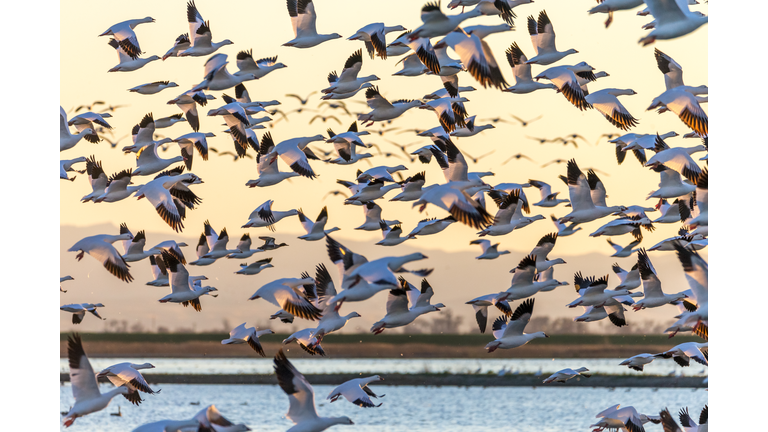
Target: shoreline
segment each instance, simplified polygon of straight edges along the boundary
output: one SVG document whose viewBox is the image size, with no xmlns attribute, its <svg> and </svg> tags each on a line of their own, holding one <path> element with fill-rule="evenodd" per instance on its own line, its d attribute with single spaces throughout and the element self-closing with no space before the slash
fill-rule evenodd
<svg viewBox="0 0 768 432">
<path fill-rule="evenodd" d="M 628 375 L 602 375 L 596 374 L 590 377 L 576 377 L 564 383 L 542 384 L 546 376 L 536 376 L 532 374 L 524 374 L 499 376 L 492 374 L 380 374 L 385 380 L 376 383 L 377 386 L 456 386 L 509 387 L 597 387 L 613 388 L 622 387 L 663 388 L 708 388 L 701 377 L 634 376 Z M 143 374 L 149 384 L 196 384 L 219 385 L 243 384 L 250 385 L 277 385 L 275 374 L 262 375 L 255 374 Z M 359 378 L 361 374 L 305 374 L 306 379 L 314 385 L 337 385 L 354 378 Z M 60 374 L 60 383 L 69 382 L 69 374 Z M 99 382 L 109 382 L 105 377 Z"/>
</svg>

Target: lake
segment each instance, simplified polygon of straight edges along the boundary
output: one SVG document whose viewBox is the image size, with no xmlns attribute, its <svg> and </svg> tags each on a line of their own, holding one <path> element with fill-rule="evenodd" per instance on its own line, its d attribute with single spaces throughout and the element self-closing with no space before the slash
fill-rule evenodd
<svg viewBox="0 0 768 432">
<path fill-rule="evenodd" d="M 342 399 L 330 404 L 325 398 L 334 386 L 317 385 L 314 390 L 320 416 L 348 416 L 355 422 L 355 426 L 336 426 L 330 430 L 343 432 L 426 431 L 488 431 L 509 430 L 521 432 L 539 432 L 590 431 L 589 426 L 596 421 L 595 414 L 615 404 L 634 406 L 639 412 L 657 415 L 664 407 L 675 413 L 682 407 L 687 407 L 696 420 L 701 409 L 708 401 L 708 392 L 703 389 L 652 388 L 609 388 L 547 387 L 474 387 L 370 386 L 378 394 L 386 394 L 378 401 L 383 403 L 382 407 L 363 409 Z M 154 386 L 163 390 L 157 395 L 141 395 L 145 399 L 140 406 L 134 406 L 118 395 L 105 410 L 77 419 L 68 431 L 127 432 L 143 424 L 165 419 L 187 419 L 209 404 L 214 404 L 225 417 L 234 422 L 247 424 L 253 431 L 287 431 L 293 424 L 284 417 L 288 409 L 288 398 L 277 385 L 197 385 L 167 384 Z M 67 410 L 74 401 L 70 384 L 60 386 L 60 409 Z M 662 431 L 661 425 L 646 424 L 647 431 Z M 113 386 L 103 383 L 101 391 L 108 391 Z M 120 407 L 122 417 L 111 416 Z"/>
<path fill-rule="evenodd" d="M 548 375 L 564 368 L 586 367 L 594 373 L 616 375 L 658 375 L 681 374 L 685 376 L 707 376 L 708 368 L 692 361 L 690 367 L 680 367 L 671 359 L 658 359 L 644 367 L 644 372 L 634 371 L 625 366 L 618 366 L 623 359 L 600 358 L 594 359 L 435 359 L 365 359 L 313 358 L 311 359 L 290 359 L 303 374 L 361 373 L 366 374 L 378 373 L 382 374 L 391 373 L 497 373 L 503 370 L 513 373 L 540 373 Z M 209 358 L 205 359 L 173 358 L 92 358 L 91 363 L 96 372 L 114 364 L 128 361 L 137 364 L 148 362 L 156 366 L 149 373 L 157 374 L 273 374 L 273 358 Z M 68 359 L 60 359 L 60 373 L 68 373 Z"/>
</svg>

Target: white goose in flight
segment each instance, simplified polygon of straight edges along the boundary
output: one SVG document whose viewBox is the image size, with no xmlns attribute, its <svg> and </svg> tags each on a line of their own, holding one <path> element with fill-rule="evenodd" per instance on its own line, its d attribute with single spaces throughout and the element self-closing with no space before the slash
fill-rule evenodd
<svg viewBox="0 0 768 432">
<path fill-rule="evenodd" d="M 189 24 L 190 46 L 176 55 L 180 57 L 191 56 L 205 56 L 213 53 L 223 46 L 233 44 L 229 39 L 219 42 L 213 43 L 211 31 L 209 26 L 209 22 L 205 21 L 196 7 L 194 0 L 190 0 L 187 4 L 187 19 Z"/>
<path fill-rule="evenodd" d="M 347 417 L 320 417 L 317 413 L 314 400 L 314 391 L 311 385 L 287 358 L 281 349 L 274 358 L 275 370 L 279 386 L 288 396 L 290 402 L 289 411 L 285 416 L 297 425 L 291 428 L 294 432 L 305 431 L 322 431 L 332 426 L 340 424 L 353 425 L 353 421 Z"/>
<path fill-rule="evenodd" d="M 326 399 L 334 402 L 343 396 L 347 400 L 352 403 L 361 407 L 368 408 L 381 406 L 381 404 L 376 405 L 371 401 L 371 397 L 377 398 L 385 395 L 377 395 L 367 387 L 370 383 L 384 380 L 378 375 L 362 378 L 356 378 L 345 382 L 332 390 Z"/>
<path fill-rule="evenodd" d="M 571 54 L 578 53 L 578 51 L 572 48 L 562 52 L 558 51 L 555 45 L 555 35 L 552 24 L 545 10 L 541 10 L 536 21 L 533 16 L 529 16 L 527 20 L 528 30 L 534 47 L 536 51 L 536 55 L 525 63 L 527 64 L 548 65 L 554 63 Z"/>
<path fill-rule="evenodd" d="M 300 48 L 311 48 L 324 42 L 342 37 L 339 33 L 327 34 L 318 34 L 316 28 L 317 15 L 312 0 L 287 0 L 287 7 L 293 28 L 295 37 L 282 45 Z"/>
<path fill-rule="evenodd" d="M 75 422 L 76 418 L 102 410 L 107 407 L 113 398 L 119 394 L 127 395 L 130 390 L 123 386 L 118 387 L 102 394 L 99 389 L 95 374 L 83 348 L 81 339 L 78 333 L 68 336 L 68 352 L 70 380 L 75 403 L 64 418 L 64 426 L 69 427 Z"/>
<path fill-rule="evenodd" d="M 535 299 L 531 298 L 520 304 L 510 318 L 506 316 L 498 317 L 493 325 L 493 335 L 496 339 L 485 346 L 485 348 L 490 354 L 497 349 L 509 349 L 518 347 L 526 344 L 534 339 L 549 336 L 542 331 L 527 334 L 523 333 L 526 326 L 529 322 L 532 314 Z"/>
<path fill-rule="evenodd" d="M 78 133 L 74 134 L 70 132 L 66 113 L 60 105 L 60 151 L 68 150 L 76 145 L 83 137 L 97 135 L 92 127 L 86 127 L 82 130 L 78 130 Z M 98 142 L 98 136 L 95 136 L 96 142 Z"/>
<path fill-rule="evenodd" d="M 329 233 L 340 230 L 340 228 L 335 227 L 325 230 L 325 226 L 328 220 L 328 216 L 327 207 L 324 207 L 316 219 L 314 223 L 308 218 L 304 214 L 300 209 L 298 212 L 298 216 L 301 223 L 307 234 L 299 237 L 298 238 L 303 240 L 314 241 L 322 239 Z"/>
<path fill-rule="evenodd" d="M 257 330 L 253 327 L 245 327 L 247 323 L 243 323 L 230 331 L 228 338 L 221 341 L 222 345 L 231 344 L 247 344 L 262 357 L 266 357 L 263 349 L 259 341 L 259 337 L 268 334 L 275 334 L 272 330 L 268 329 L 262 330 Z"/>
<path fill-rule="evenodd" d="M 180 303 L 185 307 L 191 305 L 194 310 L 200 312 L 202 308 L 199 298 L 204 295 L 212 291 L 219 291 L 214 287 L 205 286 L 197 290 L 194 286 L 194 280 L 201 278 L 208 279 L 204 277 L 191 277 L 183 264 L 178 260 L 176 256 L 163 249 L 162 254 L 162 258 L 170 276 L 171 293 L 165 296 L 159 300 L 160 304 L 169 302 L 176 303 Z"/>
<path fill-rule="evenodd" d="M 125 282 L 131 282 L 133 278 L 128 270 L 129 266 L 123 258 L 112 244 L 113 243 L 120 240 L 132 240 L 133 237 L 131 233 L 116 235 L 96 235 L 83 238 L 67 250 L 70 252 L 79 252 L 77 259 L 79 262 L 83 257 L 85 253 L 87 253 L 102 263 L 102 264 L 108 271 L 119 279 Z"/>
<path fill-rule="evenodd" d="M 123 396 L 133 404 L 138 406 L 142 401 L 139 391 L 151 394 L 159 393 L 160 390 L 156 391 L 151 389 L 139 370 L 144 369 L 150 369 L 155 367 L 151 363 L 135 364 L 128 362 L 111 365 L 104 369 L 95 376 L 98 378 L 106 377 L 113 384 L 117 387 L 123 386 L 129 389 L 129 392 Z"/>
</svg>

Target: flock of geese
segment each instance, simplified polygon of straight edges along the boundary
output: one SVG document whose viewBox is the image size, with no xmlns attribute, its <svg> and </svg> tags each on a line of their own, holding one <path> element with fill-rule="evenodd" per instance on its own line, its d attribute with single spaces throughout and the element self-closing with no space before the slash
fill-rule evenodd
<svg viewBox="0 0 768 432">
<path fill-rule="evenodd" d="M 651 100 L 647 109 L 674 113 L 680 120 L 680 131 L 635 133 L 640 122 L 619 99 L 638 94 L 633 89 L 587 89 L 605 75 L 583 61 L 570 65 L 578 50 L 556 48 L 554 26 L 546 11 L 525 5 L 532 46 L 530 59 L 515 41 L 505 52 L 508 65 L 499 63 L 484 38 L 514 29 L 517 8 L 531 0 L 451 0 L 447 10 L 436 0 L 421 7 L 421 26 L 366 24 L 346 39 L 364 43 L 345 60 L 341 73 L 329 72 L 321 102 L 340 112 L 349 112 L 343 100 L 363 96 L 370 111 L 355 114 L 351 127 L 305 137 L 290 136 L 288 129 L 255 134 L 279 114 L 279 101 L 253 101 L 244 83 L 258 79 L 279 81 L 268 75 L 286 66 L 273 57 L 254 59 L 251 49 L 237 53 L 234 72 L 221 48 L 234 42 L 213 39 L 210 25 L 192 0 L 185 5 L 189 28 L 163 56 L 142 57 L 141 30 L 156 21 L 150 17 L 119 22 L 102 33 L 120 61 L 107 72 L 129 72 L 171 57 L 204 57 L 202 81 L 167 102 L 181 111 L 170 117 L 154 118 L 151 105 L 131 131 L 132 143 L 121 150 L 135 156 L 135 164 L 108 176 L 99 160 L 87 154 L 61 161 L 60 179 L 74 181 L 76 172 L 85 175 L 93 191 L 80 200 L 102 205 L 131 198 L 148 202 L 173 233 L 182 233 L 187 213 L 198 210 L 203 200 L 194 190 L 205 181 L 192 170 L 213 152 L 198 107 L 227 124 L 224 138 L 236 159 L 256 156 L 258 178 L 245 183 L 250 188 L 268 188 L 290 178 L 316 179 L 325 163 L 347 165 L 378 156 L 366 152 L 365 127 L 378 123 L 385 125 L 416 107 L 435 113 L 434 127 L 416 132 L 432 142 L 408 154 L 413 163 L 438 164 L 446 178 L 427 183 L 424 171 L 405 177 L 406 165 L 376 166 L 336 183 L 349 190 L 343 204 L 360 206 L 366 219 L 355 229 L 382 232 L 381 246 L 393 247 L 420 236 L 437 235 L 456 223 L 477 231 L 478 260 L 491 260 L 510 253 L 488 237 L 504 236 L 540 220 L 551 219 L 557 230 L 544 236 L 513 269 L 510 288 L 471 299 L 479 331 L 484 334 L 490 321 L 493 339 L 484 347 L 488 352 L 519 347 L 548 334 L 542 331 L 525 333 L 536 303 L 552 290 L 575 290 L 569 308 L 582 307 L 578 322 L 608 320 L 618 328 L 628 325 L 625 312 L 675 305 L 677 322 L 666 331 L 670 335 L 687 332 L 708 338 L 708 264 L 697 252 L 708 245 L 708 160 L 694 155 L 708 150 L 708 118 L 701 105 L 707 102 L 707 87 L 683 84 L 681 64 L 657 48 L 653 52 L 664 87 L 659 95 L 640 95 Z M 138 262 L 148 260 L 154 279 L 147 284 L 170 287 L 170 293 L 156 300 L 202 311 L 203 302 L 219 294 L 217 288 L 205 285 L 206 276 L 191 276 L 188 266 L 211 266 L 221 259 L 247 260 L 256 253 L 287 247 L 266 234 L 258 237 L 265 243 L 254 249 L 249 229 L 276 231 L 279 221 L 296 215 L 307 233 L 298 239 L 325 242 L 329 260 L 336 266 L 336 280 L 322 261 L 312 274 L 274 279 L 258 288 L 248 300 L 269 302 L 277 309 L 270 319 L 306 321 L 310 325 L 285 339 L 312 355 L 326 356 L 322 341 L 360 315 L 349 308 L 386 291 L 386 314 L 369 330 L 375 334 L 403 326 L 447 306 L 431 299 L 442 290 L 427 281 L 433 269 L 412 267 L 428 257 L 421 253 L 375 257 L 361 256 L 334 238 L 327 206 L 313 219 L 301 209 L 284 208 L 269 198 L 248 215 L 237 248 L 229 250 L 226 228 L 217 233 L 207 221 L 195 249 L 197 260 L 187 262 L 181 241 L 167 240 L 148 248 L 144 231 L 133 234 L 124 223 L 119 232 L 87 236 L 68 248 L 80 261 L 87 254 L 121 282 L 134 283 Z M 620 132 L 610 135 L 619 165 L 630 151 L 660 184 L 648 197 L 656 205 L 607 205 L 607 189 L 594 168 L 582 170 L 575 159 L 566 160 L 559 179 L 490 184 L 491 172 L 470 172 L 469 158 L 453 140 L 475 136 L 497 123 L 478 124 L 466 94 L 475 87 L 459 85 L 459 77 L 487 90 L 522 94 L 540 91 L 560 92 L 577 111 L 595 110 Z M 152 364 L 119 363 L 94 374 L 79 334 L 71 334 L 68 341 L 69 368 L 75 404 L 63 419 L 68 428 L 77 418 L 102 410 L 119 394 L 138 406 L 141 393 L 156 394 L 139 372 Z M 611 219 L 586 237 L 631 236 L 634 240 L 625 247 L 608 239 L 618 258 L 633 257 L 631 268 L 611 267 L 620 283 L 609 290 L 609 275 L 574 275 L 573 284 L 554 278 L 554 268 L 565 260 L 551 257 L 558 238 L 576 234 L 584 224 L 605 218 Z M 588 13 L 607 13 L 609 27 L 615 12 L 645 6 L 654 19 L 640 44 L 686 36 L 707 22 L 705 14 L 689 10 L 688 0 L 603 0 Z M 316 411 L 312 386 L 280 349 L 274 356 L 275 375 L 291 404 L 286 417 L 296 424 L 288 431 L 321 431 L 338 424 L 354 424 L 349 417 L 323 418 Z M 377 75 L 362 76 L 365 56 L 376 62 L 402 56 L 400 76 L 439 75 L 444 87 L 420 99 L 387 100 L 375 83 Z M 115 107 L 103 111 L 95 104 L 73 117 L 60 109 L 60 152 L 83 153 L 82 139 L 95 145 L 106 139 Z M 286 0 L 295 37 L 281 45 L 305 50 L 345 36 L 319 33 L 313 0 Z M 665 407 L 657 417 L 616 405 L 598 414 L 594 428 L 642 431 L 645 421 L 662 422 L 666 431 L 682 431 Z M 212 404 L 189 420 L 163 420 L 141 426 L 134 431 L 251 430 L 226 419 Z M 683 367 L 693 361 L 708 365 L 708 343 L 684 342 L 662 353 L 641 353 L 620 363 L 636 370 L 657 359 L 672 359 Z M 652 251 L 674 251 L 690 287 L 684 291 L 664 290 L 652 263 Z M 443 216 L 424 219 L 407 235 L 399 220 L 384 219 L 381 203 L 387 200 L 407 202 L 421 213 L 428 207 L 442 208 Z M 327 396 L 332 402 L 342 397 L 361 407 L 377 407 L 370 385 L 383 378 L 375 376 L 344 382 Z M 258 337 L 274 332 L 240 324 L 221 344 L 247 344 L 260 356 L 266 356 Z M 648 248 L 638 247 L 645 232 L 652 232 L 663 223 L 680 226 L 677 235 Z M 100 319 L 101 302 L 62 305 L 78 325 L 88 312 Z M 129 92 L 150 96 L 179 85 L 170 81 L 159 81 L 128 88 Z M 707 429 L 707 407 L 695 423 L 685 408 L 678 417 L 686 431 Z M 255 275 L 272 268 L 271 257 L 240 265 L 239 275 Z M 552 383 L 589 375 L 587 367 L 560 370 L 543 382 Z M 158 138 L 156 130 L 178 124 L 190 130 L 177 138 Z M 666 141 L 681 134 L 701 142 L 693 147 L 672 147 Z M 499 16 L 499 25 L 465 25 L 478 16 Z M 311 143 L 333 143 L 334 152 L 320 157 Z M 561 210 L 562 216 L 530 215 L 533 207 Z M 105 376 L 116 388 L 102 394 L 96 381 Z M 177 155 L 166 159 L 157 150 L 170 149 Z M 326 257 L 296 257 L 315 264 Z M 561 139 L 576 145 L 577 135 Z M 310 98 L 293 95 L 304 106 Z M 556 189 L 568 188 L 567 200 Z M 322 123 L 339 119 L 321 116 Z M 515 83 L 506 82 L 511 70 Z M 449 57 L 448 48 L 460 58 Z"/>
</svg>

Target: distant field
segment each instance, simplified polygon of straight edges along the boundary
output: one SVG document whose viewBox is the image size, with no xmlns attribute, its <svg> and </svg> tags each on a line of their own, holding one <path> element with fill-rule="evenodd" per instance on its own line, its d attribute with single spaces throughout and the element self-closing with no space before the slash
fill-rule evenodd
<svg viewBox="0 0 768 432">
<path fill-rule="evenodd" d="M 323 340 L 322 345 L 329 357 L 338 358 L 575 358 L 625 358 L 641 353 L 658 353 L 684 342 L 702 340 L 694 336 L 677 336 L 671 339 L 664 335 L 643 336 L 639 335 L 553 335 L 548 338 L 539 338 L 524 346 L 509 350 L 498 350 L 490 354 L 485 351 L 484 346 L 494 339 L 492 335 L 473 334 L 469 335 L 435 335 L 421 334 L 409 335 L 333 334 Z M 220 344 L 229 335 L 220 333 L 204 334 L 138 334 L 89 333 L 81 335 L 88 355 L 94 357 L 151 357 L 182 358 L 216 357 L 220 358 L 253 356 L 254 352 L 247 345 L 233 346 Z M 308 357 L 296 344 L 281 345 L 287 334 L 274 334 L 259 339 L 268 357 L 283 347 L 295 356 Z M 67 354 L 67 334 L 61 333 L 60 338 L 60 355 L 63 359 Z"/>
</svg>

